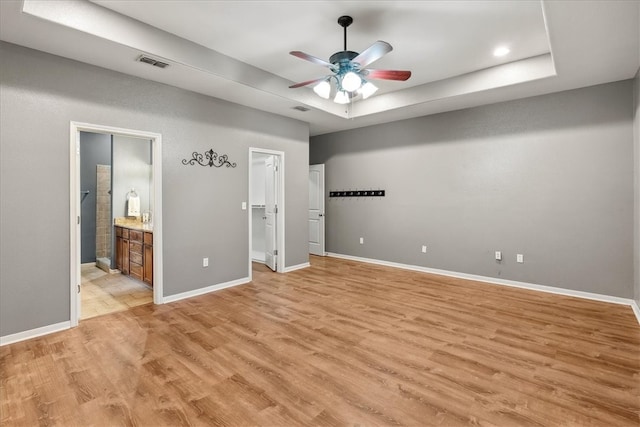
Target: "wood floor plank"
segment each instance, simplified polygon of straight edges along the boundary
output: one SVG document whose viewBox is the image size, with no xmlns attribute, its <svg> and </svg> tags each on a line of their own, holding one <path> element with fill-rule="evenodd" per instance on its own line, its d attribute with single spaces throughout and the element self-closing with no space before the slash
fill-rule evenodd
<svg viewBox="0 0 640 427">
<path fill-rule="evenodd" d="M 311 257 L 311 268 L 279 275 L 256 263 L 252 283 L 161 306 L 148 304 L 82 321 L 77 328 L 0 348 L 0 426 L 48 425 L 69 426 L 299 426 L 405 425 L 410 426 L 640 426 L 640 327 L 630 307 L 324 257 Z"/>
</svg>

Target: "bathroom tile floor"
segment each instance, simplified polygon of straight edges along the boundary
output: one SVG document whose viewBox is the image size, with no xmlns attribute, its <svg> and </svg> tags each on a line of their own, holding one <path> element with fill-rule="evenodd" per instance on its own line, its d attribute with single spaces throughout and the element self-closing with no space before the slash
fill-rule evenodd
<svg viewBox="0 0 640 427">
<path fill-rule="evenodd" d="M 136 280 L 120 274 L 109 274 L 91 264 L 81 265 L 82 287 L 81 296 L 82 300 L 81 319 L 85 319 L 109 313 L 126 310 L 133 307 L 153 302 L 153 292 L 151 288 Z"/>
</svg>

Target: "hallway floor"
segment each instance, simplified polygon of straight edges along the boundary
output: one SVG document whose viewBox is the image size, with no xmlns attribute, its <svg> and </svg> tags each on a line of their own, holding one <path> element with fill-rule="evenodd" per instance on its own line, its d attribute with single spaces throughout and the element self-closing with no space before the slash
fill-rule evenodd
<svg viewBox="0 0 640 427">
<path fill-rule="evenodd" d="M 109 274 L 91 264 L 81 266 L 82 286 L 82 298 L 81 319 L 86 319 L 105 314 L 126 310 L 133 307 L 153 302 L 153 292 L 151 288 L 136 280 L 120 274 Z"/>
</svg>

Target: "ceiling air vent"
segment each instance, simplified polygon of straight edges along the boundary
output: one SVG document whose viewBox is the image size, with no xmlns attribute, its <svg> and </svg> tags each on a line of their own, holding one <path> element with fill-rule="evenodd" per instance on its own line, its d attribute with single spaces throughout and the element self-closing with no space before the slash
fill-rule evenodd
<svg viewBox="0 0 640 427">
<path fill-rule="evenodd" d="M 159 68 L 165 68 L 170 65 L 169 64 L 152 58 L 144 55 L 141 55 L 137 60 L 137 61 L 149 64 Z"/>
<path fill-rule="evenodd" d="M 291 108 L 302 112 L 306 112 L 310 110 L 309 108 L 302 106 L 295 106 Z"/>
</svg>

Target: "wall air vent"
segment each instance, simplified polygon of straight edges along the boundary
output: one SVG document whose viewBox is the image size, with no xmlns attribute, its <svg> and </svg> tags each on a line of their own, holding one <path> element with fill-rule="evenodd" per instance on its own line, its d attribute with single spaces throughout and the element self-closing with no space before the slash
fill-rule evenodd
<svg viewBox="0 0 640 427">
<path fill-rule="evenodd" d="M 142 56 L 138 57 L 137 61 L 149 64 L 159 68 L 165 68 L 170 65 L 169 64 L 152 58 L 145 55 L 140 55 Z"/>
<path fill-rule="evenodd" d="M 302 106 L 295 106 L 291 108 L 302 112 L 306 112 L 310 110 L 309 108 Z"/>
</svg>

